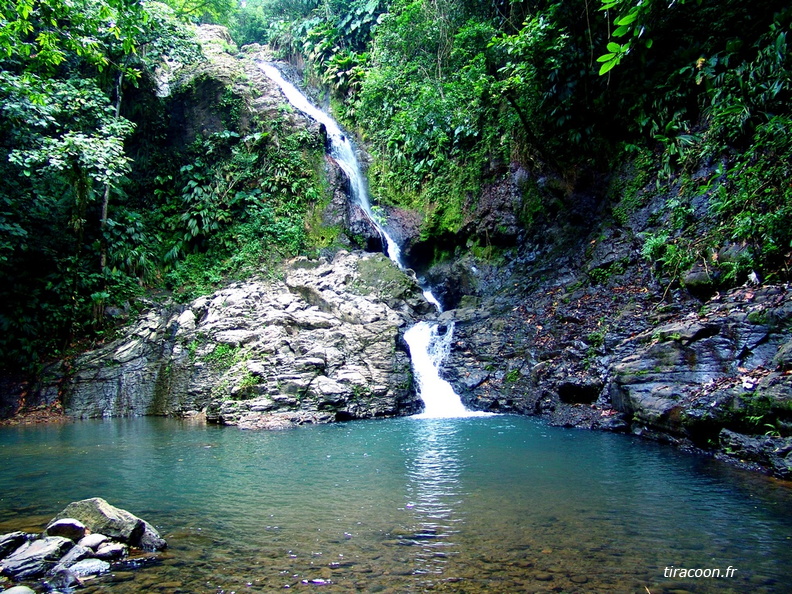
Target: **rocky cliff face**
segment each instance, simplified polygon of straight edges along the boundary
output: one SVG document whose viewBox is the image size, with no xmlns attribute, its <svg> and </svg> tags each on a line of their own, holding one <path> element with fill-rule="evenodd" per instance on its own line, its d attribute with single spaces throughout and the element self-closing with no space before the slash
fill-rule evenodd
<svg viewBox="0 0 792 594">
<path fill-rule="evenodd" d="M 280 428 L 297 424 L 398 415 L 415 412 L 422 406 L 413 389 L 409 358 L 401 339 L 405 327 L 429 308 L 415 282 L 382 255 L 341 252 L 330 261 L 298 259 L 285 266 L 283 280 L 253 280 L 235 283 L 222 290 L 182 306 L 152 307 L 117 341 L 83 355 L 58 371 L 57 379 L 42 388 L 43 393 L 59 392 L 66 414 L 79 418 L 143 415 L 195 415 L 205 410 L 208 420 L 243 427 Z"/>
<path fill-rule="evenodd" d="M 684 287 L 654 276 L 642 258 L 640 237 L 663 212 L 664 196 L 657 196 L 620 225 L 607 217 L 597 201 L 589 201 L 590 216 L 569 216 L 565 209 L 534 227 L 534 236 L 521 235 L 518 246 L 486 259 L 468 254 L 432 267 L 426 274 L 441 284 L 440 294 L 456 308 L 443 314 L 440 319 L 456 320 L 455 341 L 444 374 L 469 406 L 479 409 L 545 416 L 553 424 L 622 431 L 703 451 L 785 478 L 792 478 L 792 364 L 792 293 L 788 284 L 750 285 L 718 291 L 710 277 L 703 293 L 692 278 Z M 573 192 L 565 199 L 579 206 L 587 201 Z M 501 182 L 517 192 L 517 180 L 512 175 Z"/>
</svg>

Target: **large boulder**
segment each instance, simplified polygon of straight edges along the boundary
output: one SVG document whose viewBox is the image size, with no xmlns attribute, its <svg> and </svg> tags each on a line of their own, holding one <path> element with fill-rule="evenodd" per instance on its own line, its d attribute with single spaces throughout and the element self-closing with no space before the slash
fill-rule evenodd
<svg viewBox="0 0 792 594">
<path fill-rule="evenodd" d="M 142 519 L 127 511 L 116 507 L 101 498 L 92 498 L 71 503 L 51 521 L 48 527 L 56 524 L 63 518 L 71 518 L 79 520 L 92 532 L 102 534 L 136 547 L 158 550 L 165 548 L 164 543 L 154 529 Z"/>
<path fill-rule="evenodd" d="M 195 357 L 209 362 L 200 364 L 211 384 L 205 387 L 215 396 L 207 409 L 207 420 L 250 429 L 280 429 L 300 425 L 361 418 L 392 416 L 418 411 L 420 404 L 410 382 L 410 359 L 400 338 L 405 328 L 429 308 L 415 280 L 382 255 L 340 252 L 331 260 L 296 259 L 286 269 L 283 283 L 237 285 L 189 305 L 199 323 L 177 335 L 185 342 L 210 339 L 209 343 L 198 346 Z M 220 351 L 234 353 L 219 380 L 215 374 Z M 229 348 L 219 346 L 212 341 L 228 344 Z M 245 340 L 238 339 L 246 331 Z"/>
</svg>

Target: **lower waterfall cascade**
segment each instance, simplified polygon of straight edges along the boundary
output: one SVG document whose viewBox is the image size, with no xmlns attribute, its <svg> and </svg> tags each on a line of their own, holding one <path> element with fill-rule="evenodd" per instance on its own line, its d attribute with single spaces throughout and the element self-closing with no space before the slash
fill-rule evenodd
<svg viewBox="0 0 792 594">
<path fill-rule="evenodd" d="M 488 413 L 469 411 L 448 382 L 440 377 L 440 365 L 449 351 L 454 329 L 453 322 L 442 327 L 435 322 L 423 321 L 414 325 L 405 332 L 404 338 L 409 346 L 418 392 L 425 405 L 425 411 L 417 416 L 421 418 L 451 418 L 483 415 Z M 278 85 L 289 102 L 302 113 L 325 127 L 330 145 L 329 154 L 349 178 L 352 199 L 365 213 L 382 238 L 386 248 L 386 255 L 402 270 L 408 270 L 402 260 L 400 247 L 373 213 L 365 180 L 352 143 L 333 118 L 312 104 L 302 92 L 284 78 L 279 70 L 271 63 L 261 63 L 260 66 L 265 75 Z M 443 307 L 428 287 L 422 287 L 425 299 L 440 313 Z"/>
<path fill-rule="evenodd" d="M 426 409 L 416 417 L 421 418 L 452 418 L 491 415 L 492 413 L 468 410 L 450 384 L 440 376 L 440 366 L 449 352 L 453 336 L 453 325 L 441 326 L 439 324 L 422 321 L 409 328 L 403 336 L 410 347 L 413 369 L 420 396 L 424 403 Z"/>
</svg>

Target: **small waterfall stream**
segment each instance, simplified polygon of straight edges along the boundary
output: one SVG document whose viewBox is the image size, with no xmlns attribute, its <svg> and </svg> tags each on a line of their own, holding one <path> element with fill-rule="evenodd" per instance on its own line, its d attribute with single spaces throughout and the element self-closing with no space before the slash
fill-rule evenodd
<svg viewBox="0 0 792 594">
<path fill-rule="evenodd" d="M 437 323 L 422 321 L 409 328 L 403 337 L 409 346 L 419 394 L 426 406 L 420 417 L 437 418 L 460 417 L 488 414 L 467 410 L 449 383 L 440 377 L 440 365 L 449 352 L 453 333 L 453 323 L 445 326 L 445 332 L 441 332 Z M 301 112 L 325 127 L 330 143 L 330 155 L 349 178 L 353 201 L 360 206 L 379 233 L 385 243 L 388 257 L 403 270 L 407 270 L 401 258 L 401 249 L 375 215 L 372 209 L 364 177 L 352 143 L 333 118 L 312 104 L 304 94 L 283 78 L 279 70 L 271 64 L 261 62 L 260 66 L 265 75 L 278 85 L 290 103 Z M 429 288 L 424 288 L 424 297 L 440 312 L 442 307 Z"/>
<path fill-rule="evenodd" d="M 260 67 L 265 74 L 279 86 L 290 103 L 305 115 L 325 126 L 330 143 L 330 155 L 349 178 L 352 195 L 352 199 L 361 208 L 377 230 L 385 243 L 388 257 L 396 263 L 400 268 L 404 268 L 401 258 L 401 251 L 398 245 L 382 225 L 378 221 L 371 207 L 365 180 L 353 147 L 348 137 L 340 128 L 336 121 L 327 114 L 313 105 L 303 93 L 293 85 L 283 78 L 279 70 L 269 63 L 261 63 Z"/>
</svg>

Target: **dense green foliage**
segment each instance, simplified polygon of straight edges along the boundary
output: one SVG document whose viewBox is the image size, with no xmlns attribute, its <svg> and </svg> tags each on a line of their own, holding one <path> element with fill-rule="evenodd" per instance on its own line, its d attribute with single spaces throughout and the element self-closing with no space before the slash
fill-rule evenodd
<svg viewBox="0 0 792 594">
<path fill-rule="evenodd" d="M 788 36 L 792 12 L 785 0 L 768 0 L 757 7 L 741 1 L 514 0 L 250 0 L 241 8 L 226 0 L 167 0 L 167 4 L 118 0 L 21 0 L 0 6 L 0 196 L 0 350 L 5 363 L 34 365 L 83 336 L 100 336 L 107 326 L 106 313 L 127 305 L 141 288 L 172 290 L 185 297 L 210 289 L 225 277 L 270 269 L 278 258 L 331 243 L 335 229 L 314 237 L 310 226 L 327 194 L 317 165 L 322 149 L 314 138 L 286 131 L 279 119 L 241 122 L 242 102 L 232 91 L 221 98 L 224 128 L 181 145 L 170 136 L 165 105 L 156 95 L 155 70 L 165 60 L 186 64 L 201 58 L 186 22 L 228 23 L 237 43 L 267 43 L 284 58 L 304 67 L 309 82 L 328 90 L 335 112 L 365 143 L 374 159 L 369 171 L 372 194 L 381 204 L 411 208 L 423 214 L 423 237 L 445 237 L 470 246 L 490 244 L 466 227 L 485 186 L 506 179 L 517 165 L 530 172 L 532 181 L 549 174 L 565 200 L 589 171 L 605 177 L 632 168 L 640 175 L 610 184 L 615 223 L 623 226 L 646 199 L 648 180 L 665 199 L 662 230 L 645 233 L 644 254 L 664 277 L 680 277 L 697 263 L 735 283 L 754 270 L 764 277 L 786 275 L 790 260 L 792 75 Z M 530 229 L 550 203 L 533 182 L 523 184 L 522 223 Z M 704 211 L 692 202 L 704 195 Z"/>
<path fill-rule="evenodd" d="M 718 268 L 717 251 L 726 244 L 738 244 L 742 250 L 741 270 L 780 271 L 789 263 L 790 239 L 782 222 L 790 207 L 787 135 L 778 132 L 789 127 L 792 72 L 787 36 L 792 14 L 787 2 L 772 0 L 756 6 L 733 0 L 715 3 L 692 0 L 671 2 L 618 0 L 518 0 L 477 3 L 442 0 L 346 0 L 307 2 L 263 0 L 244 14 L 267 26 L 239 28 L 248 41 L 267 42 L 280 49 L 286 58 L 305 60 L 310 77 L 330 87 L 338 114 L 365 140 L 375 159 L 369 174 L 374 197 L 384 203 L 414 208 L 425 213 L 424 236 L 459 233 L 485 185 L 507 175 L 509 163 L 522 164 L 538 174 L 554 170 L 571 189 L 584 171 L 612 172 L 620 162 L 651 154 L 649 174 L 670 192 L 670 181 L 720 162 L 720 177 L 697 178 L 669 199 L 668 209 L 676 223 L 665 233 L 664 252 L 657 254 L 667 274 L 680 275 L 692 264 L 703 259 Z M 702 220 L 685 220 L 692 196 L 718 188 L 708 213 Z M 616 210 L 623 216 L 640 198 L 630 194 Z M 528 197 L 527 223 L 538 213 L 536 197 Z M 730 262 L 726 277 L 739 278 Z"/>
<path fill-rule="evenodd" d="M 17 369 L 32 368 L 81 339 L 100 339 L 114 326 L 111 318 L 134 306 L 136 296 L 146 289 L 169 289 L 184 297 L 210 289 L 227 275 L 242 276 L 253 271 L 274 270 L 277 259 L 298 253 L 307 243 L 305 220 L 311 216 L 311 205 L 321 201 L 324 183 L 316 169 L 323 151 L 319 141 L 307 134 L 284 133 L 282 120 L 239 122 L 244 100 L 229 90 L 217 107 L 227 128 L 183 146 L 171 136 L 166 102 L 156 96 L 155 70 L 164 62 L 188 64 L 204 59 L 192 32 L 163 3 L 33 0 L 3 7 L 0 41 L 0 232 L 0 304 L 0 361 Z"/>
<path fill-rule="evenodd" d="M 164 230 L 160 235 L 161 254 L 156 254 L 165 262 L 165 284 L 182 297 L 191 297 L 213 288 L 230 275 L 238 279 L 252 273 L 277 270 L 277 260 L 299 254 L 309 242 L 305 222 L 313 205 L 321 204 L 325 193 L 321 171 L 316 171 L 323 149 L 318 139 L 306 132 L 283 134 L 282 121 L 259 123 L 258 131 L 244 135 L 228 130 L 194 142 L 185 155 L 185 162 L 175 174 L 157 177 L 158 208 L 149 219 L 149 227 Z"/>
<path fill-rule="evenodd" d="M 0 128 L 0 175 L 4 182 L 0 189 L 0 273 L 6 281 L 0 289 L 0 300 L 4 305 L 0 318 L 0 346 L 5 355 L 13 355 L 23 365 L 41 358 L 79 332 L 87 320 L 97 319 L 108 296 L 128 294 L 134 285 L 134 276 L 107 263 L 119 259 L 111 234 L 117 223 L 108 218 L 109 203 L 123 209 L 123 181 L 132 164 L 123 146 L 135 126 L 121 114 L 122 87 L 135 85 L 167 53 L 177 59 L 196 53 L 187 33 L 174 23 L 161 5 L 142 5 L 123 2 L 33 0 L 3 4 L 0 40 L 0 97 L 3 105 Z"/>
</svg>

